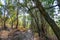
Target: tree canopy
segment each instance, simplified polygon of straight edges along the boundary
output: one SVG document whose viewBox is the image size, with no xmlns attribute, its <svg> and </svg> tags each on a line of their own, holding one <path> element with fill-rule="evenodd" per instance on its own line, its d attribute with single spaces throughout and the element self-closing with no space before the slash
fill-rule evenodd
<svg viewBox="0 0 60 40">
<path fill-rule="evenodd" d="M 28 29 L 31 29 L 34 34 L 37 33 L 38 33 L 40 38 L 41 35 L 44 36 L 45 39 L 47 37 L 45 36 L 49 37 L 47 36 L 49 33 L 48 29 L 49 31 L 49 29 L 52 30 L 51 32 L 50 30 L 51 34 L 53 34 L 51 33 L 55 34 L 58 39 L 59 40 L 60 40 L 60 1 L 58 0 L 2 0 L 4 1 L 0 0 L 0 24 L 1 28 L 0 29 L 3 30 L 12 30 L 10 29 L 14 30 L 12 29 L 17 29 L 21 30 L 22 29 L 26 31 Z M 22 28 L 21 29 L 21 27 L 22 27 Z M 26 27 L 26 30 L 25 29 Z M 52 29 L 50 29 L 50 28 L 51 28 Z"/>
</svg>

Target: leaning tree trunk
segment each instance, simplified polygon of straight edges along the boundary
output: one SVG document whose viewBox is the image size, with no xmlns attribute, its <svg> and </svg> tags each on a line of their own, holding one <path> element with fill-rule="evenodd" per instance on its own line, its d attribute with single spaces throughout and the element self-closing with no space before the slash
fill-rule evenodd
<svg viewBox="0 0 60 40">
<path fill-rule="evenodd" d="M 54 21 L 54 19 L 53 21 L 50 17 L 41 4 L 42 3 L 38 1 L 40 0 L 33 0 L 35 3 L 40 12 L 43 16 L 45 19 L 49 24 L 53 30 L 59 40 L 60 40 L 60 29 L 59 28 Z"/>
</svg>

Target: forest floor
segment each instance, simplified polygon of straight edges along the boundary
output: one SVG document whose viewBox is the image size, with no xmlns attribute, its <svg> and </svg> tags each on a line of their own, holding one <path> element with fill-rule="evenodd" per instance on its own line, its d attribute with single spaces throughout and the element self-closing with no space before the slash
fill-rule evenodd
<svg viewBox="0 0 60 40">
<path fill-rule="evenodd" d="M 9 30 L 11 31 L 4 30 L 0 31 L 0 40 L 44 40 L 44 38 L 42 38 L 36 35 L 37 36 L 33 36 L 32 32 L 30 30 L 23 32 L 16 29 L 14 30 Z M 51 40 L 58 40 L 56 39 L 48 39 Z"/>
<path fill-rule="evenodd" d="M 0 40 L 33 40 L 33 36 L 32 32 L 27 31 L 23 32 L 16 29 L 12 30 L 9 31 L 5 30 L 0 31 Z"/>
</svg>

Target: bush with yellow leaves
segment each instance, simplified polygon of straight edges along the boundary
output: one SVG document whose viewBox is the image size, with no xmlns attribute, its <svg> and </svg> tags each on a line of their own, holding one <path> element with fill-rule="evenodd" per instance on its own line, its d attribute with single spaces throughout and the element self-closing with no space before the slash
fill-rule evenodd
<svg viewBox="0 0 60 40">
<path fill-rule="evenodd" d="M 18 27 L 18 31 L 19 30 L 23 32 L 27 31 L 27 28 L 22 27 Z"/>
</svg>

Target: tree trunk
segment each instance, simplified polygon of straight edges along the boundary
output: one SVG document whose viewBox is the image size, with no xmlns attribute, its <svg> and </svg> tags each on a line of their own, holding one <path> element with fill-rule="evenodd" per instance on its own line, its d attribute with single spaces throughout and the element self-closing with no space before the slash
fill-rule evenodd
<svg viewBox="0 0 60 40">
<path fill-rule="evenodd" d="M 16 17 L 17 15 L 17 21 L 16 28 L 18 28 L 18 15 L 19 11 L 18 4 L 19 0 L 17 0 L 17 12 Z"/>
<path fill-rule="evenodd" d="M 25 29 L 26 25 L 26 17 L 24 12 L 23 17 L 23 26 Z"/>
<path fill-rule="evenodd" d="M 5 16 L 5 8 L 4 11 L 4 25 L 3 30 L 7 30 L 7 28 L 5 24 L 6 23 Z"/>
<path fill-rule="evenodd" d="M 54 21 L 54 19 L 53 21 L 50 17 L 41 4 L 42 3 L 38 1 L 40 0 L 33 0 L 35 3 L 40 12 L 48 23 L 51 27 L 59 40 L 60 40 L 60 29 L 59 28 Z"/>
<path fill-rule="evenodd" d="M 13 22 L 12 20 L 11 29 L 13 29 Z"/>
<path fill-rule="evenodd" d="M 34 20 L 36 24 L 37 30 L 37 31 L 40 37 L 40 31 L 41 31 L 39 27 L 41 26 L 39 25 L 38 21 L 39 23 L 38 19 L 35 18 L 38 18 L 33 15 L 35 14 L 32 14 L 31 10 L 30 13 L 31 16 Z"/>
<path fill-rule="evenodd" d="M 16 29 L 18 26 L 18 7 L 17 10 L 17 20 Z"/>
</svg>

